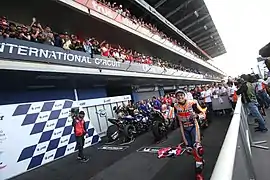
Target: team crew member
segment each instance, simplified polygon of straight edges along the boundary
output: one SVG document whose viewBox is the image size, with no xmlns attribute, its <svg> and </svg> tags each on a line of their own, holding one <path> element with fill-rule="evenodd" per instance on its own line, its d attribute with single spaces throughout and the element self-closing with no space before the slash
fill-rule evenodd
<svg viewBox="0 0 270 180">
<path fill-rule="evenodd" d="M 87 131 L 87 130 L 84 119 L 85 114 L 84 111 L 80 111 L 78 115 L 73 117 L 73 122 L 72 124 L 74 128 L 74 131 L 76 139 L 76 145 L 78 149 L 78 155 L 77 159 L 82 161 L 83 162 L 87 162 L 89 159 L 84 156 L 83 149 L 85 141 L 84 135 L 88 136 Z"/>
<path fill-rule="evenodd" d="M 161 109 L 162 104 L 155 96 L 151 99 L 153 99 L 152 104 L 153 102 L 153 108 L 156 110 L 160 111 Z"/>
<path fill-rule="evenodd" d="M 204 113 L 204 112 L 196 100 L 187 100 L 185 92 L 181 90 L 177 90 L 175 94 L 178 102 L 174 105 L 175 110 L 175 114 L 180 124 L 180 128 L 184 142 L 190 149 L 193 155 L 195 160 L 196 176 L 197 180 L 203 180 L 202 172 L 204 164 L 203 155 L 204 151 L 202 146 L 201 145 L 200 135 L 200 131 L 198 123 L 196 119 L 196 115 L 193 109 L 193 105 L 197 105 L 198 110 Z"/>
</svg>

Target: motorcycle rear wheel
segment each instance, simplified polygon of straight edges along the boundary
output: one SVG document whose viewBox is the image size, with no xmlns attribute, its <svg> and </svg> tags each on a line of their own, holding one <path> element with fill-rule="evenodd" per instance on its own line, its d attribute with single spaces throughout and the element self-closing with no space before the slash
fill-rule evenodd
<svg viewBox="0 0 270 180">
<path fill-rule="evenodd" d="M 107 130 L 107 134 L 108 142 L 112 142 L 117 140 L 118 138 L 119 140 L 120 133 L 118 127 L 116 125 L 113 125 L 109 126 Z"/>
</svg>

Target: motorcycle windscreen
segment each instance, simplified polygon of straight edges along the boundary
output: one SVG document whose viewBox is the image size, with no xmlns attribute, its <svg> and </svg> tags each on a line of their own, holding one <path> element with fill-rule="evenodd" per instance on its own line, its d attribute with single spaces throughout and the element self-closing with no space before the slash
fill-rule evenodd
<svg viewBox="0 0 270 180">
<path fill-rule="evenodd" d="M 97 117 L 99 121 L 100 129 L 101 127 L 101 131 L 102 135 L 104 132 L 105 134 L 108 128 L 108 124 L 107 117 L 108 115 L 106 110 L 104 106 L 105 105 L 97 105 L 99 106 L 94 106 L 96 107 L 96 111 Z"/>
<path fill-rule="evenodd" d="M 106 111 L 107 115 L 107 120 L 109 118 L 113 118 L 114 116 L 113 108 L 112 104 L 105 104 L 104 107 Z M 108 126 L 112 125 L 113 124 L 108 121 L 107 124 L 108 122 Z"/>
</svg>

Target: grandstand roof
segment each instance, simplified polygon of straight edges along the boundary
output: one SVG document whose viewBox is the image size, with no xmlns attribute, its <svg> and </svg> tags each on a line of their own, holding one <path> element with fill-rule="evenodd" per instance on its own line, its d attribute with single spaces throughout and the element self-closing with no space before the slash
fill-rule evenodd
<svg viewBox="0 0 270 180">
<path fill-rule="evenodd" d="M 220 55 L 226 53 L 225 48 L 213 21 L 204 1 L 205 0 L 144 0 L 148 3 L 167 19 L 199 46 L 205 52 L 212 57 L 215 57 Z"/>
<path fill-rule="evenodd" d="M 263 47 L 259 50 L 259 55 L 261 55 L 263 57 L 270 57 L 270 43 L 269 43 Z"/>
<path fill-rule="evenodd" d="M 213 58 L 226 53 L 226 50 L 222 41 L 204 1 L 205 0 L 143 0 L 151 6 L 157 10 L 160 14 L 166 18 L 194 42 L 196 43 L 198 47 L 208 54 L 209 56 Z M 157 18 L 155 18 L 144 10 L 144 13 L 133 6 L 129 5 L 128 9 L 132 9 L 132 12 L 137 11 L 136 15 L 141 16 L 150 21 L 154 23 L 157 27 L 168 35 L 175 38 L 179 39 L 179 36 L 172 32 L 168 27 L 164 27 L 164 23 L 157 22 Z M 194 47 L 189 45 L 190 48 L 196 52 L 200 52 L 200 50 Z M 127 1 L 121 0 L 114 0 L 123 4 L 127 4 Z M 134 4 L 136 3 L 130 0 Z M 201 53 L 201 55 L 206 56 Z"/>
</svg>

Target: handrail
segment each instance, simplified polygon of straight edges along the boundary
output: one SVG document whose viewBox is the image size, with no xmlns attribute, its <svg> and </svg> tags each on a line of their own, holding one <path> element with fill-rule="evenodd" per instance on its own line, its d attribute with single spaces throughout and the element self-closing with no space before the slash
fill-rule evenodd
<svg viewBox="0 0 270 180">
<path fill-rule="evenodd" d="M 211 180 L 231 180 L 233 175 L 234 165 L 236 152 L 238 137 L 240 124 L 241 116 L 240 118 L 241 112 L 241 108 L 242 104 L 241 101 L 241 97 L 238 99 L 234 114 L 232 119 L 228 130 L 224 141 L 217 161 L 211 177 Z"/>
</svg>

